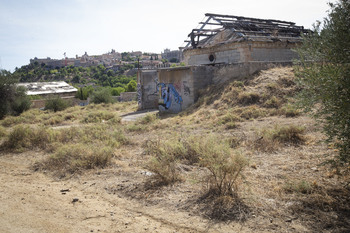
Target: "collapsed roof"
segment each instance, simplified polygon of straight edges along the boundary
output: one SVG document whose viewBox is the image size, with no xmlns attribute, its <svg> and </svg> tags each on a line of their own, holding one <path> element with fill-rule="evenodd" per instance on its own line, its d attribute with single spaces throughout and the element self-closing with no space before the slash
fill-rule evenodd
<svg viewBox="0 0 350 233">
<path fill-rule="evenodd" d="M 191 30 L 193 31 L 188 35 L 189 39 L 184 41 L 187 43 L 184 49 L 207 47 L 219 44 L 223 44 L 231 42 L 254 41 L 265 41 L 267 42 L 284 41 L 292 43 L 301 42 L 301 35 L 309 33 L 303 26 L 297 26 L 292 22 L 269 19 L 262 19 L 242 17 L 241 16 L 223 15 L 206 13 L 204 22 L 200 22 L 200 28 Z"/>
</svg>

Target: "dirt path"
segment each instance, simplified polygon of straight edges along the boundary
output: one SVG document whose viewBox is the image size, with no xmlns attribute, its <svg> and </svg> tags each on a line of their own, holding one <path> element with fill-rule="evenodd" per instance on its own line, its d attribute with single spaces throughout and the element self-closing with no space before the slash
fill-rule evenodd
<svg viewBox="0 0 350 233">
<path fill-rule="evenodd" d="M 83 179 L 87 181 L 74 180 L 62 181 L 56 181 L 41 173 L 32 171 L 29 166 L 39 155 L 34 152 L 29 153 L 0 155 L 0 207 L 0 232 L 97 232 L 216 232 L 219 228 L 224 232 L 235 231 L 234 227 L 226 225 L 211 225 L 199 217 L 191 216 L 184 212 L 170 212 L 166 209 L 142 206 L 136 201 L 128 200 L 120 196 L 109 194 L 103 190 L 97 189 L 96 180 Z M 236 230 L 242 229 L 240 225 Z"/>
</svg>

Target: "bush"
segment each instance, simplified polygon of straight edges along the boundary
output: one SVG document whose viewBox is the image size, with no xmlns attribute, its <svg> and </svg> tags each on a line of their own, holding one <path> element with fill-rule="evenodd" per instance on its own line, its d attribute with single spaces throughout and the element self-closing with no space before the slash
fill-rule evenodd
<svg viewBox="0 0 350 233">
<path fill-rule="evenodd" d="M 106 146 L 98 146 L 82 144 L 73 144 L 63 145 L 57 148 L 54 154 L 51 156 L 40 165 L 39 168 L 55 172 L 57 175 L 64 176 L 68 173 L 72 174 L 86 169 L 101 168 L 106 167 L 110 162 L 113 155 L 113 148 Z"/>
<path fill-rule="evenodd" d="M 125 92 L 125 89 L 122 87 L 115 87 L 117 88 L 112 88 L 111 94 L 113 95 L 111 96 L 120 96 L 120 93 Z"/>
<path fill-rule="evenodd" d="M 138 122 L 138 123 L 143 124 L 148 124 L 154 122 L 157 118 L 158 117 L 154 114 L 147 114 L 147 115 L 141 118 Z"/>
<path fill-rule="evenodd" d="M 284 184 L 283 189 L 287 192 L 294 192 L 304 194 L 311 194 L 313 190 L 313 189 L 312 185 L 308 182 L 304 180 L 299 180 L 301 181 L 289 181 Z"/>
<path fill-rule="evenodd" d="M 11 104 L 12 113 L 15 115 L 20 115 L 21 113 L 30 109 L 31 105 L 32 104 L 30 99 L 26 94 L 26 89 L 23 87 L 17 87 L 16 90 L 15 97 L 12 103 Z"/>
<path fill-rule="evenodd" d="M 284 126 L 280 127 L 276 126 L 272 129 L 265 129 L 258 133 L 259 137 L 255 142 L 255 147 L 256 149 L 268 152 L 276 150 L 280 144 L 297 145 L 303 144 L 305 142 L 305 138 L 303 135 L 305 128 L 292 125 L 290 126 Z"/>
<path fill-rule="evenodd" d="M 158 152 L 153 155 L 146 165 L 146 168 L 152 172 L 156 174 L 156 177 L 162 184 L 167 185 L 175 182 L 179 180 L 180 180 L 179 174 L 176 170 L 177 159 L 176 158 L 173 154 L 169 153 L 168 154 L 166 150 L 159 150 Z"/>
<path fill-rule="evenodd" d="M 82 121 L 84 123 L 99 123 L 105 120 L 106 121 L 107 121 L 115 117 L 115 114 L 113 112 L 103 111 L 98 111 L 94 112 L 90 112 L 87 116 L 86 115 Z"/>
<path fill-rule="evenodd" d="M 69 103 L 65 100 L 63 99 L 59 96 L 50 96 L 45 102 L 45 109 L 49 110 L 53 110 L 54 112 L 61 111 L 69 107 Z"/>
<path fill-rule="evenodd" d="M 9 134 L 6 141 L 4 143 L 5 148 L 16 151 L 21 152 L 27 149 L 41 148 L 42 149 L 46 148 L 50 143 L 54 141 L 55 135 L 53 131 L 49 129 L 41 127 L 37 128 L 32 128 L 26 125 L 19 125 L 14 127 L 14 128 Z"/>
<path fill-rule="evenodd" d="M 302 144 L 305 142 L 305 138 L 301 135 L 304 133 L 305 129 L 302 127 L 292 125 L 290 126 L 286 126 L 278 128 L 275 128 L 275 130 L 273 130 L 271 135 L 272 139 L 272 140 L 276 140 L 283 143 L 290 143 L 295 145 Z"/>
<path fill-rule="evenodd" d="M 135 92 L 136 90 L 137 85 L 136 81 L 132 80 L 127 84 L 126 89 L 126 91 L 129 92 Z"/>
<path fill-rule="evenodd" d="M 281 102 L 277 97 L 273 96 L 272 97 L 265 101 L 264 106 L 264 107 L 271 108 L 279 108 L 281 104 Z"/>
<path fill-rule="evenodd" d="M 91 102 L 96 104 L 105 103 L 112 103 L 112 96 L 110 90 L 107 88 L 102 88 L 98 90 L 97 90 L 92 93 Z"/>
<path fill-rule="evenodd" d="M 249 93 L 243 92 L 238 95 L 238 103 L 242 105 L 250 105 L 255 104 L 259 102 L 260 98 L 259 94 L 255 93 Z"/>
<path fill-rule="evenodd" d="M 295 117 L 300 115 L 301 114 L 300 110 L 296 109 L 298 108 L 290 104 L 286 104 L 286 105 L 282 107 L 280 112 L 281 114 L 286 116 L 287 117 Z"/>
<path fill-rule="evenodd" d="M 219 141 L 215 136 L 209 136 L 202 141 L 202 147 L 200 148 L 201 152 L 200 157 L 200 164 L 205 167 L 211 172 L 208 178 L 209 189 L 209 193 L 210 193 L 216 196 L 225 196 L 238 197 L 238 179 L 241 177 L 243 169 L 248 165 L 248 162 L 244 156 L 238 150 L 233 154 L 230 153 L 230 148 L 229 144 L 224 141 Z"/>
</svg>

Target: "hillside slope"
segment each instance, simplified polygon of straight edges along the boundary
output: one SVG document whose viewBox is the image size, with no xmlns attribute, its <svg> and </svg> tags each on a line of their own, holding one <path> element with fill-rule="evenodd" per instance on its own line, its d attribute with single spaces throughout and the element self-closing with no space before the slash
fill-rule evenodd
<svg viewBox="0 0 350 233">
<path fill-rule="evenodd" d="M 7 208 L 0 213 L 0 232 L 40 232 L 60 229 L 64 232 L 95 231 L 106 232 L 301 232 L 350 232 L 350 193 L 346 186 L 346 181 L 334 171 L 320 164 L 325 161 L 325 154 L 332 156 L 334 150 L 321 141 L 325 138 L 320 127 L 313 120 L 293 107 L 294 96 L 297 92 L 292 68 L 274 68 L 255 75 L 242 82 L 236 81 L 204 90 L 198 102 L 188 110 L 177 115 L 164 115 L 150 114 L 134 122 L 121 122 L 120 116 L 136 109 L 137 103 L 123 103 L 92 105 L 84 107 L 73 107 L 57 113 L 35 110 L 28 111 L 18 117 L 8 117 L 0 121 L 1 149 L 0 162 L 4 165 L 0 171 L 1 187 L 4 191 L 0 196 L 0 205 Z M 240 155 L 246 162 L 240 178 L 235 181 L 235 195 L 218 195 L 211 189 L 213 182 L 210 169 L 214 167 L 203 162 L 205 153 L 220 156 L 226 151 L 231 155 Z M 168 167 L 172 168 L 164 176 L 176 175 L 176 179 L 164 181 L 157 175 L 157 171 L 164 172 Z M 31 139 L 13 137 L 15 133 L 20 133 L 19 126 L 28 130 Z M 161 166 L 156 167 L 159 154 L 174 160 L 161 160 Z M 213 164 L 221 165 L 214 157 Z M 48 217 L 47 213 L 54 214 L 55 218 Z"/>
</svg>

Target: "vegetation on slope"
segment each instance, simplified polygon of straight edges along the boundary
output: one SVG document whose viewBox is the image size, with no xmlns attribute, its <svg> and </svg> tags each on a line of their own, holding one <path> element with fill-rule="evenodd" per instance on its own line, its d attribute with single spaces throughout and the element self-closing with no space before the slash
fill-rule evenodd
<svg viewBox="0 0 350 233">
<path fill-rule="evenodd" d="M 116 88 L 119 87 L 127 90 L 130 81 L 136 81 L 136 76 L 131 76 L 131 77 L 124 75 L 124 71 L 134 68 L 134 65 L 130 64 L 122 65 L 118 71 L 115 71 L 111 69 L 108 69 L 102 65 L 87 67 L 86 68 L 82 67 L 66 66 L 68 67 L 51 67 L 36 62 L 31 64 L 23 66 L 15 71 L 14 74 L 20 77 L 20 82 L 28 82 L 51 81 L 65 81 L 71 83 L 75 85 L 91 85 L 91 84 L 108 87 L 112 87 Z"/>
<path fill-rule="evenodd" d="M 295 82 L 293 68 L 274 68 L 247 79 L 243 82 L 235 81 L 220 87 L 210 87 L 204 91 L 198 102 L 190 109 L 177 115 L 160 116 L 155 114 L 149 114 L 135 122 L 122 122 L 120 115 L 136 110 L 137 103 L 92 104 L 84 107 L 76 106 L 57 112 L 32 109 L 17 116 L 8 116 L 0 122 L 2 151 L 21 153 L 30 150 L 43 151 L 44 155 L 34 166 L 35 170 L 46 171 L 59 178 L 68 177 L 72 174 L 82 174 L 93 169 L 107 168 L 100 187 L 108 192 L 141 200 L 149 205 L 169 205 L 171 209 L 180 209 L 192 215 L 200 215 L 204 218 L 235 221 L 244 221 L 254 229 L 256 216 L 262 219 L 266 232 L 273 229 L 270 220 L 284 229 L 287 220 L 296 219 L 302 230 L 317 231 L 331 224 L 331 229 L 347 229 L 343 214 L 350 209 L 344 196 L 347 192 L 335 171 L 318 166 L 322 161 L 319 156 L 326 152 L 334 154 L 332 150 L 318 140 L 324 136 L 311 120 L 293 107 L 294 96 L 299 90 Z M 340 209 L 331 215 L 328 208 Z M 305 211 L 305 206 L 311 208 L 310 212 Z M 112 176 L 114 181 L 107 182 Z M 114 175 L 107 175 L 110 171 Z"/>
</svg>

